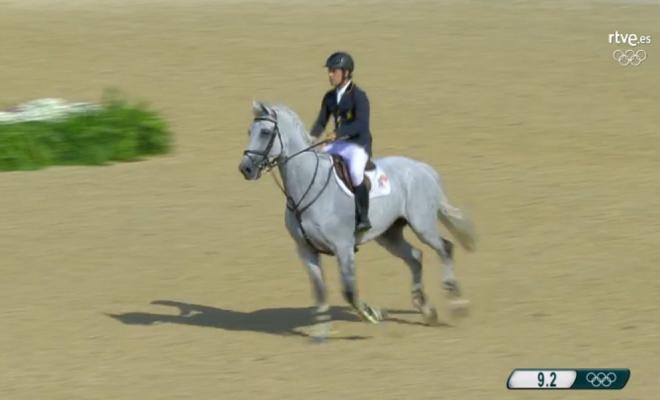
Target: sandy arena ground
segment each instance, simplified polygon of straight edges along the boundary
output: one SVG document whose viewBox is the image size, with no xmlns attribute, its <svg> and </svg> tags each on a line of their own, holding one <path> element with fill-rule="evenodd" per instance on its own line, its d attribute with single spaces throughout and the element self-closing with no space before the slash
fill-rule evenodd
<svg viewBox="0 0 660 400">
<path fill-rule="evenodd" d="M 163 157 L 106 167 L 55 167 L 40 171 L 0 173 L 0 399 L 538 399 L 657 399 L 660 355 L 660 277 L 659 92 L 660 53 L 655 42 L 645 47 L 649 58 L 636 68 L 616 64 L 607 35 L 615 31 L 649 35 L 660 41 L 660 5 L 625 2 L 421 1 L 287 2 L 225 1 L 0 1 L 0 108 L 39 97 L 61 97 L 74 101 L 97 101 L 104 88 L 113 86 L 161 111 L 176 134 L 176 152 Z M 457 275 L 472 306 L 468 319 L 449 321 L 437 258 L 425 247 L 425 284 L 446 325 L 432 328 L 419 325 L 420 316 L 410 313 L 409 274 L 405 265 L 372 243 L 357 254 L 359 286 L 366 301 L 396 311 L 394 320 L 375 326 L 360 322 L 343 307 L 335 260 L 323 257 L 340 337 L 318 347 L 294 332 L 305 328 L 312 299 L 309 281 L 283 225 L 284 200 L 270 178 L 246 183 L 236 170 L 245 144 L 253 98 L 287 103 L 310 125 L 327 84 L 322 62 L 337 47 L 351 50 L 357 61 L 356 81 L 369 92 L 376 157 L 399 153 L 429 162 L 443 174 L 451 200 L 473 216 L 481 239 L 478 253 L 457 252 Z M 622 392 L 510 392 L 504 383 L 514 367 L 629 367 L 633 376 Z"/>
</svg>

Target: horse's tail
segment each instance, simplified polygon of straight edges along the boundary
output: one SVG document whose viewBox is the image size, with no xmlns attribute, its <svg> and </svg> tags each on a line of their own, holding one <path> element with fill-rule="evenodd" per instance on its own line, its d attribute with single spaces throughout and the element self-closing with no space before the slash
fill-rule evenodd
<svg viewBox="0 0 660 400">
<path fill-rule="evenodd" d="M 444 199 L 441 203 L 437 213 L 438 218 L 459 242 L 466 251 L 472 252 L 476 250 L 476 245 L 477 239 L 473 223 L 461 210 L 453 206 Z"/>
<path fill-rule="evenodd" d="M 451 205 L 447 197 L 444 192 L 441 178 L 435 170 L 431 168 L 433 174 L 437 183 L 440 195 L 440 204 L 437 213 L 437 217 L 459 242 L 466 251 L 472 252 L 476 250 L 477 237 L 474 225 L 468 216 L 460 209 Z"/>
</svg>

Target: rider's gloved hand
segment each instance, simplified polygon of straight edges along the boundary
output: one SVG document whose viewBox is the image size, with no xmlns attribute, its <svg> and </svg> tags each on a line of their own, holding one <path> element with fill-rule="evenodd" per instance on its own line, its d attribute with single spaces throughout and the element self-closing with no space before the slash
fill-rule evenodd
<svg viewBox="0 0 660 400">
<path fill-rule="evenodd" d="M 337 139 L 337 135 L 335 131 L 333 131 L 328 133 L 327 132 L 325 140 L 332 142 L 336 140 Z"/>
</svg>

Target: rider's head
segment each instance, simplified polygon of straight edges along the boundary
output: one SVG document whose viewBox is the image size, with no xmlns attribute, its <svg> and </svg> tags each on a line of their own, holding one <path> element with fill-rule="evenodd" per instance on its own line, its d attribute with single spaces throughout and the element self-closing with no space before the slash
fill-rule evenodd
<svg viewBox="0 0 660 400">
<path fill-rule="evenodd" d="M 331 54 L 326 61 L 325 66 L 328 70 L 330 84 L 334 87 L 339 87 L 347 81 L 352 78 L 352 73 L 354 69 L 354 61 L 350 54 L 343 52 L 336 52 Z"/>
</svg>

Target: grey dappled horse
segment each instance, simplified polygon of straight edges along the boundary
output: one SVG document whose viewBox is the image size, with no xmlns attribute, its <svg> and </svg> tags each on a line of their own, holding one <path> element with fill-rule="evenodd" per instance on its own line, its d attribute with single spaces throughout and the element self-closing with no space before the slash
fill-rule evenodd
<svg viewBox="0 0 660 400">
<path fill-rule="evenodd" d="M 412 273 L 412 303 L 430 325 L 437 321 L 437 311 L 426 301 L 422 281 L 422 252 L 404 239 L 403 230 L 408 225 L 421 241 L 436 251 L 443 263 L 443 284 L 451 298 L 457 299 L 461 294 L 454 272 L 451 242 L 441 237 L 438 228 L 438 218 L 466 250 L 473 251 L 476 243 L 472 225 L 459 209 L 452 206 L 443 192 L 440 177 L 430 165 L 405 157 L 393 156 L 374 159 L 374 163 L 386 173 L 391 183 L 391 191 L 388 195 L 371 199 L 369 213 L 372 229 L 356 237 L 354 232 L 355 224 L 354 199 L 341 189 L 332 172 L 333 164 L 330 155 L 320 152 L 297 114 L 283 105 L 270 105 L 253 101 L 254 120 L 249 130 L 249 143 L 238 168 L 247 180 L 257 180 L 263 171 L 278 167 L 283 183 L 282 189 L 287 199 L 285 218 L 286 227 L 297 246 L 298 253 L 308 270 L 316 299 L 315 319 L 318 326 L 327 325 L 330 318 L 324 276 L 320 263 L 320 254 L 336 255 L 341 274 L 344 298 L 363 319 L 376 324 L 384 318 L 379 308 L 370 306 L 359 298 L 355 278 L 355 252 L 358 246 L 374 239 L 393 255 L 405 261 Z M 326 328 L 320 335 L 328 334 Z"/>
</svg>

